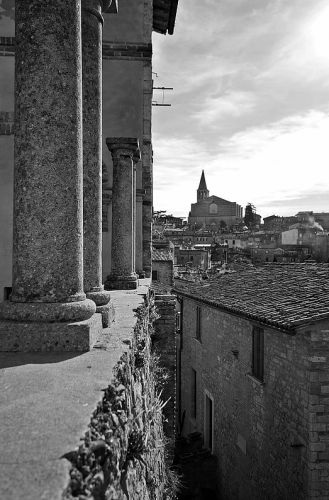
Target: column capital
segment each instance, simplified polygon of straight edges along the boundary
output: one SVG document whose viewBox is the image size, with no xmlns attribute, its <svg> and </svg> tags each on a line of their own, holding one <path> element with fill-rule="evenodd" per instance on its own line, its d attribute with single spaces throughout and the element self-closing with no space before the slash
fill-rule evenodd
<svg viewBox="0 0 329 500">
<path fill-rule="evenodd" d="M 102 7 L 103 3 L 102 0 L 82 0 L 81 5 L 82 9 L 81 10 L 82 14 L 87 14 L 93 16 L 100 22 L 103 27 L 104 24 L 104 19 L 101 13 L 102 11 Z"/>
<path fill-rule="evenodd" d="M 106 138 L 106 144 L 110 152 L 113 152 L 117 150 L 122 150 L 127 152 L 131 151 L 133 155 L 137 153 L 138 150 L 139 152 L 139 142 L 137 138 L 123 137 L 109 137 L 111 138 Z"/>
</svg>

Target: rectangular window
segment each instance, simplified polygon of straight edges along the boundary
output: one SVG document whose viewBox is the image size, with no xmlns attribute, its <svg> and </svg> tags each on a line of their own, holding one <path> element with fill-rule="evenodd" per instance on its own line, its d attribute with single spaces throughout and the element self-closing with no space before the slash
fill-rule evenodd
<svg viewBox="0 0 329 500">
<path fill-rule="evenodd" d="M 252 338 L 252 375 L 259 380 L 263 382 L 264 370 L 264 329 L 257 327 L 253 327 Z"/>
<path fill-rule="evenodd" d="M 202 307 L 198 306 L 196 308 L 196 338 L 199 340 L 201 340 L 201 308 Z"/>
<path fill-rule="evenodd" d="M 191 416 L 192 418 L 196 418 L 196 400 L 197 396 L 196 392 L 197 388 L 196 381 L 196 372 L 192 367 L 191 370 Z"/>
<path fill-rule="evenodd" d="M 158 271 L 156 270 L 152 270 L 152 281 L 157 281 L 158 279 Z"/>
<path fill-rule="evenodd" d="M 181 327 L 181 312 L 176 312 L 176 332 L 179 333 L 180 333 Z"/>
<path fill-rule="evenodd" d="M 12 287 L 4 287 L 4 299 L 5 301 L 9 300 L 9 298 L 12 292 Z"/>
<path fill-rule="evenodd" d="M 212 451 L 213 451 L 213 431 L 214 421 L 213 423 L 214 417 L 214 403 L 213 399 L 206 390 L 205 397 L 204 420 L 204 446 Z"/>
</svg>

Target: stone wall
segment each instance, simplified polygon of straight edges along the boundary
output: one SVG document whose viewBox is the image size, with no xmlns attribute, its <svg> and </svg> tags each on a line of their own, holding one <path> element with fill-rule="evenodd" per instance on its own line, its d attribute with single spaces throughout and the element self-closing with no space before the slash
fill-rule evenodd
<svg viewBox="0 0 329 500">
<path fill-rule="evenodd" d="M 156 311 L 159 317 L 155 320 L 154 327 L 153 344 L 157 353 L 159 353 L 161 366 L 165 369 L 169 378 L 164 386 L 162 396 L 162 400 L 167 403 L 163 409 L 166 420 L 164 427 L 166 436 L 170 439 L 170 449 L 172 448 L 175 439 L 176 417 L 176 326 L 176 317 L 175 296 L 169 295 L 161 295 L 155 294 L 155 301 Z"/>
<path fill-rule="evenodd" d="M 157 270 L 157 277 L 156 281 L 157 281 L 163 285 L 167 286 L 170 290 L 173 285 L 173 261 L 171 260 L 169 261 L 152 261 L 152 272 Z"/>
<path fill-rule="evenodd" d="M 218 456 L 219 466 L 219 489 L 222 493 L 221 499 L 305 500 L 314 497 L 322 500 L 329 495 L 328 479 L 329 463 L 329 440 L 326 433 L 329 423 L 329 374 L 328 366 L 329 354 L 326 340 L 328 336 L 328 325 L 297 332 L 294 336 L 264 327 L 264 384 L 251 376 L 252 336 L 253 323 L 243 318 L 225 313 L 215 308 L 184 297 L 182 353 L 182 411 L 186 411 L 183 435 L 195 431 L 204 432 L 204 404 L 205 392 L 214 399 L 214 454 Z M 191 368 L 196 371 L 196 418 L 191 417 Z M 196 305 L 201 306 L 201 341 L 196 340 Z"/>
<path fill-rule="evenodd" d="M 114 380 L 104 391 L 104 397 L 94 412 L 84 439 L 78 449 L 68 453 L 62 457 L 72 462 L 70 482 L 63 495 L 63 499 L 70 500 L 76 498 L 118 500 L 131 499 L 138 500 L 165 499 L 169 500 L 175 498 L 175 488 L 173 482 L 175 474 L 170 468 L 163 429 L 163 422 L 161 390 L 164 382 L 158 356 L 152 352 L 150 333 L 151 333 L 154 316 L 154 302 L 146 299 L 144 304 L 137 311 L 137 322 L 131 347 L 114 368 Z"/>
<path fill-rule="evenodd" d="M 325 324 L 321 323 L 304 329 L 302 334 L 308 345 L 307 359 L 304 352 L 303 362 L 304 366 L 308 364 L 309 368 L 305 375 L 309 392 L 302 391 L 300 395 L 304 409 L 304 415 L 308 422 L 308 443 L 307 441 L 309 491 L 308 498 L 315 498 L 318 500 L 324 500 L 329 498 L 329 434 L 328 436 L 329 425 L 329 326 L 327 321 Z"/>
</svg>

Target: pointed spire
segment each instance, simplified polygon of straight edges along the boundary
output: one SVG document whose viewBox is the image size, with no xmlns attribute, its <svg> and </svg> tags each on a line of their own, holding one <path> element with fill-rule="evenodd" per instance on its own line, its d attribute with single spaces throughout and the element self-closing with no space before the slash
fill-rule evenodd
<svg viewBox="0 0 329 500">
<path fill-rule="evenodd" d="M 202 191 L 206 190 L 207 192 L 207 187 L 205 179 L 204 170 L 202 170 L 202 172 L 199 186 L 198 190 L 202 190 Z"/>
<path fill-rule="evenodd" d="M 202 170 L 202 172 L 199 187 L 197 191 L 197 200 L 198 202 L 203 200 L 209 197 L 209 191 L 208 191 L 205 179 L 204 170 Z"/>
</svg>

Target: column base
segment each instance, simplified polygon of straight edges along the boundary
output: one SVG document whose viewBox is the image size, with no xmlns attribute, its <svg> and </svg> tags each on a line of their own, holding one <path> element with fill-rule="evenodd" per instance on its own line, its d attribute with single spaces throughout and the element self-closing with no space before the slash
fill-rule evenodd
<svg viewBox="0 0 329 500">
<path fill-rule="evenodd" d="M 102 306 L 97 306 L 96 309 L 96 313 L 100 313 L 102 318 L 102 327 L 104 328 L 108 328 L 114 320 L 115 316 L 115 312 L 113 304 L 111 302 L 107 304 Z"/>
<path fill-rule="evenodd" d="M 137 289 L 138 287 L 138 282 L 137 275 L 135 274 L 133 275 L 125 276 L 119 275 L 121 276 L 112 275 L 108 276 L 106 282 L 105 280 L 104 286 L 105 290 L 128 290 Z"/>
<path fill-rule="evenodd" d="M 81 301 L 60 303 L 34 302 L 19 302 L 5 301 L 0 304 L 0 320 L 5 320 L 21 322 L 42 323 L 63 323 L 88 320 L 96 312 L 96 304 L 91 300 L 85 299 Z"/>
<path fill-rule="evenodd" d="M 31 351 L 35 352 L 48 351 L 83 352 L 90 350 L 98 339 L 102 332 L 102 319 L 100 314 L 95 314 L 90 318 L 83 321 L 71 323 L 41 323 L 12 321 L 0 320 L 0 351 L 19 352 L 26 352 Z"/>
<path fill-rule="evenodd" d="M 102 316 L 102 322 L 103 328 L 107 328 L 114 320 L 114 307 L 111 301 L 111 296 L 110 292 L 103 290 L 94 292 L 96 291 L 86 292 L 87 298 L 95 302 L 96 306 L 96 313 L 100 313 Z"/>
<path fill-rule="evenodd" d="M 145 273 L 145 277 L 148 278 L 152 277 L 151 276 L 151 272 L 152 270 L 151 266 L 144 266 Z"/>
<path fill-rule="evenodd" d="M 140 270 L 142 271 L 137 271 L 138 276 L 140 279 L 144 279 L 146 277 L 145 272 L 144 270 Z"/>
</svg>

